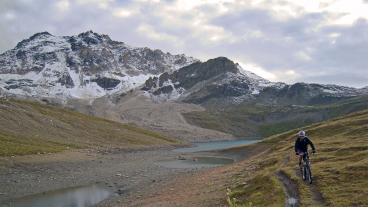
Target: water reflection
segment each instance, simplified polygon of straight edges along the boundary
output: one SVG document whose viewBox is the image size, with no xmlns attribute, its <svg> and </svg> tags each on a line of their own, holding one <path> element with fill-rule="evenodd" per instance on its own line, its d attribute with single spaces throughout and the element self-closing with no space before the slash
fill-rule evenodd
<svg viewBox="0 0 368 207">
<path fill-rule="evenodd" d="M 163 161 L 158 162 L 158 165 L 163 166 L 169 168 L 193 168 L 214 167 L 233 163 L 234 159 L 228 157 L 208 156 L 196 156 L 194 155 L 203 152 L 221 150 L 252 144 L 257 142 L 260 140 L 231 140 L 229 141 L 216 141 L 200 143 L 195 143 L 193 147 L 179 148 L 172 151 L 176 152 L 183 153 L 188 157 L 184 157 L 180 155 L 177 159 L 173 160 L 169 160 Z M 191 153 L 192 155 L 187 156 Z"/>
<path fill-rule="evenodd" d="M 5 204 L 0 205 L 2 207 L 89 207 L 95 205 L 110 196 L 112 192 L 100 186 L 96 185 L 92 185 L 88 186 L 74 188 L 71 188 L 60 190 L 29 196 L 12 201 Z"/>
<path fill-rule="evenodd" d="M 201 157 L 197 157 L 187 158 L 183 160 L 178 160 L 162 161 L 158 163 L 161 167 L 162 166 L 169 168 L 195 168 L 214 167 L 234 163 L 233 159 L 222 157 L 202 156 Z"/>
<path fill-rule="evenodd" d="M 244 145 L 252 144 L 257 142 L 260 140 L 231 140 L 229 141 L 218 141 L 199 143 L 195 143 L 193 147 L 184 148 L 180 148 L 173 150 L 176 152 L 185 153 L 189 153 L 205 151 L 209 151 L 218 150 L 227 149 Z"/>
</svg>

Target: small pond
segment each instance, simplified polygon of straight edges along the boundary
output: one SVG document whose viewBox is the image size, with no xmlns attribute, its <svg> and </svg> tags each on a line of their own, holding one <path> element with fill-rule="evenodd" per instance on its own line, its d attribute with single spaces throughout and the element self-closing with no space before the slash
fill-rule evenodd
<svg viewBox="0 0 368 207">
<path fill-rule="evenodd" d="M 182 148 L 175 149 L 174 152 L 187 153 L 199 152 L 208 151 L 220 150 L 227 149 L 244 145 L 247 145 L 255 143 L 259 141 L 260 140 L 230 140 L 228 141 L 217 141 L 198 143 L 194 143 L 194 146 L 190 147 Z"/>
<path fill-rule="evenodd" d="M 166 160 L 158 162 L 157 164 L 168 168 L 194 168 L 215 167 L 232 163 L 235 161 L 231 158 L 222 156 L 210 156 L 200 155 L 201 152 L 207 152 L 221 150 L 252 144 L 257 142 L 260 140 L 232 140 L 228 141 L 216 141 L 200 143 L 194 143 L 192 147 L 179 148 L 172 151 L 178 153 L 185 154 L 185 156 L 180 156 L 174 159 L 170 160 Z"/>
<path fill-rule="evenodd" d="M 203 156 L 200 156 L 196 157 L 191 157 L 183 159 L 179 159 L 159 162 L 159 165 L 162 166 L 169 168 L 178 168 L 176 169 L 183 168 L 197 168 L 214 167 L 233 163 L 234 161 L 233 159 L 224 157 Z"/>
<path fill-rule="evenodd" d="M 108 198 L 112 193 L 112 192 L 102 186 L 94 185 L 89 186 L 79 187 L 70 188 L 43 193 L 16 199 L 8 203 L 0 204 L 1 207 L 89 207 L 93 206 L 102 201 Z"/>
</svg>

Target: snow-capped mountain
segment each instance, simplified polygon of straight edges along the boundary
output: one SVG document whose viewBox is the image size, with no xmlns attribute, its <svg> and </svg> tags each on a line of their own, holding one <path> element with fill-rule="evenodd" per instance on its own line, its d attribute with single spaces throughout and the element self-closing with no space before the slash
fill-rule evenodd
<svg viewBox="0 0 368 207">
<path fill-rule="evenodd" d="M 203 63 L 199 62 L 189 65 L 171 73 L 164 73 L 158 77 L 152 77 L 147 80 L 142 90 L 147 91 L 151 98 L 159 101 L 172 100 L 176 100 L 193 103 L 204 104 L 211 102 L 219 103 L 241 103 L 245 101 L 255 101 L 264 103 L 279 104 L 314 104 L 330 102 L 340 98 L 357 96 L 364 94 L 363 91 L 355 88 L 335 85 L 310 84 L 302 83 L 298 83 L 290 85 L 283 83 L 279 83 L 271 82 L 250 72 L 243 69 L 236 63 L 224 57 L 219 57 Z"/>
<path fill-rule="evenodd" d="M 186 102 L 201 103 L 211 98 L 216 98 L 227 97 L 232 98 L 232 101 L 239 101 L 242 99 L 258 94 L 266 87 L 280 87 L 285 84 L 279 83 L 273 83 L 250 72 L 242 69 L 239 65 L 224 57 L 219 57 L 203 63 L 198 62 L 182 68 L 172 73 L 165 73 L 158 77 L 153 77 L 147 80 L 143 88 L 142 89 L 149 92 L 152 98 L 160 100 L 174 99 L 175 100 L 181 100 Z"/>
<path fill-rule="evenodd" d="M 149 77 L 160 74 L 164 72 L 171 72 L 188 65 L 197 61 L 196 59 L 182 55 L 173 55 L 169 53 L 165 53 L 160 50 L 154 50 L 147 48 L 138 48 L 129 46 L 122 42 L 113 41 L 106 35 L 102 35 L 90 31 L 74 36 L 54 36 L 47 32 L 38 33 L 18 43 L 15 48 L 0 55 L 0 87 L 5 93 L 39 97 L 53 97 L 65 99 L 70 98 L 94 98 L 119 91 L 123 92 L 137 87 L 145 82 Z"/>
<path fill-rule="evenodd" d="M 131 47 L 122 42 L 113 41 L 107 36 L 88 31 L 75 36 L 54 36 L 47 32 L 38 33 L 18 43 L 16 47 L 0 55 L 0 96 L 4 94 L 13 94 L 38 98 L 48 97 L 63 100 L 67 100 L 71 98 L 92 100 L 105 95 L 116 93 L 123 93 L 132 89 L 141 89 L 148 96 L 157 101 L 173 100 L 201 104 L 211 102 L 239 103 L 254 100 L 269 103 L 308 104 L 328 102 L 341 98 L 367 94 L 368 90 L 334 85 L 329 85 L 298 83 L 292 85 L 271 82 L 250 72 L 243 69 L 237 64 L 225 57 L 214 58 L 205 62 L 201 62 L 194 58 L 183 55 L 174 55 L 153 49 Z"/>
</svg>

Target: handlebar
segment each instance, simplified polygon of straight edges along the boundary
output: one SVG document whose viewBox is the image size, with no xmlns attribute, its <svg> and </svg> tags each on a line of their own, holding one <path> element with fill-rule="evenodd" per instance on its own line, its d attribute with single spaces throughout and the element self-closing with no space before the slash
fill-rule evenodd
<svg viewBox="0 0 368 207">
<path fill-rule="evenodd" d="M 305 152 L 309 155 L 313 154 L 313 155 L 317 152 L 315 151 L 307 150 L 309 151 Z M 306 153 L 302 152 L 304 153 L 300 153 L 296 152 L 296 155 L 302 156 Z"/>
</svg>

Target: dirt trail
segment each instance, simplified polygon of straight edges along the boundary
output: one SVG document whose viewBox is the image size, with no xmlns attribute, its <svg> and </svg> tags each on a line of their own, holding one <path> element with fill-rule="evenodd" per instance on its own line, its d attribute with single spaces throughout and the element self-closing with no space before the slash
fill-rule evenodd
<svg viewBox="0 0 368 207">
<path fill-rule="evenodd" d="M 285 206 L 288 207 L 299 207 L 300 205 L 300 200 L 298 188 L 295 182 L 291 180 L 287 174 L 283 171 L 278 171 L 276 174 L 276 175 L 280 182 L 282 182 L 286 196 Z"/>
<path fill-rule="evenodd" d="M 326 202 L 322 194 L 316 186 L 318 182 L 318 178 L 314 177 L 313 178 L 313 184 L 309 184 L 305 183 L 303 184 L 307 185 L 311 193 L 312 197 L 312 199 L 316 205 L 323 206 L 327 203 Z M 297 168 L 296 168 L 295 172 L 297 176 L 301 179 L 302 179 L 302 176 L 299 169 Z"/>
<path fill-rule="evenodd" d="M 315 177 L 313 177 L 313 183 L 312 185 L 304 183 L 306 185 L 307 185 L 311 193 L 312 197 L 312 199 L 316 205 L 323 206 L 326 204 L 325 200 L 322 194 L 315 185 L 318 183 L 318 179 Z M 290 155 L 286 155 L 283 161 L 283 166 L 284 166 L 288 165 L 291 158 Z M 300 178 L 302 181 L 302 176 L 298 167 L 297 169 L 296 167 L 295 172 L 296 174 L 298 178 Z M 285 183 L 282 181 L 285 179 L 280 179 L 280 177 L 281 176 L 277 175 L 281 182 L 283 182 L 285 187 Z M 291 181 L 285 173 L 283 173 L 287 178 Z"/>
</svg>

